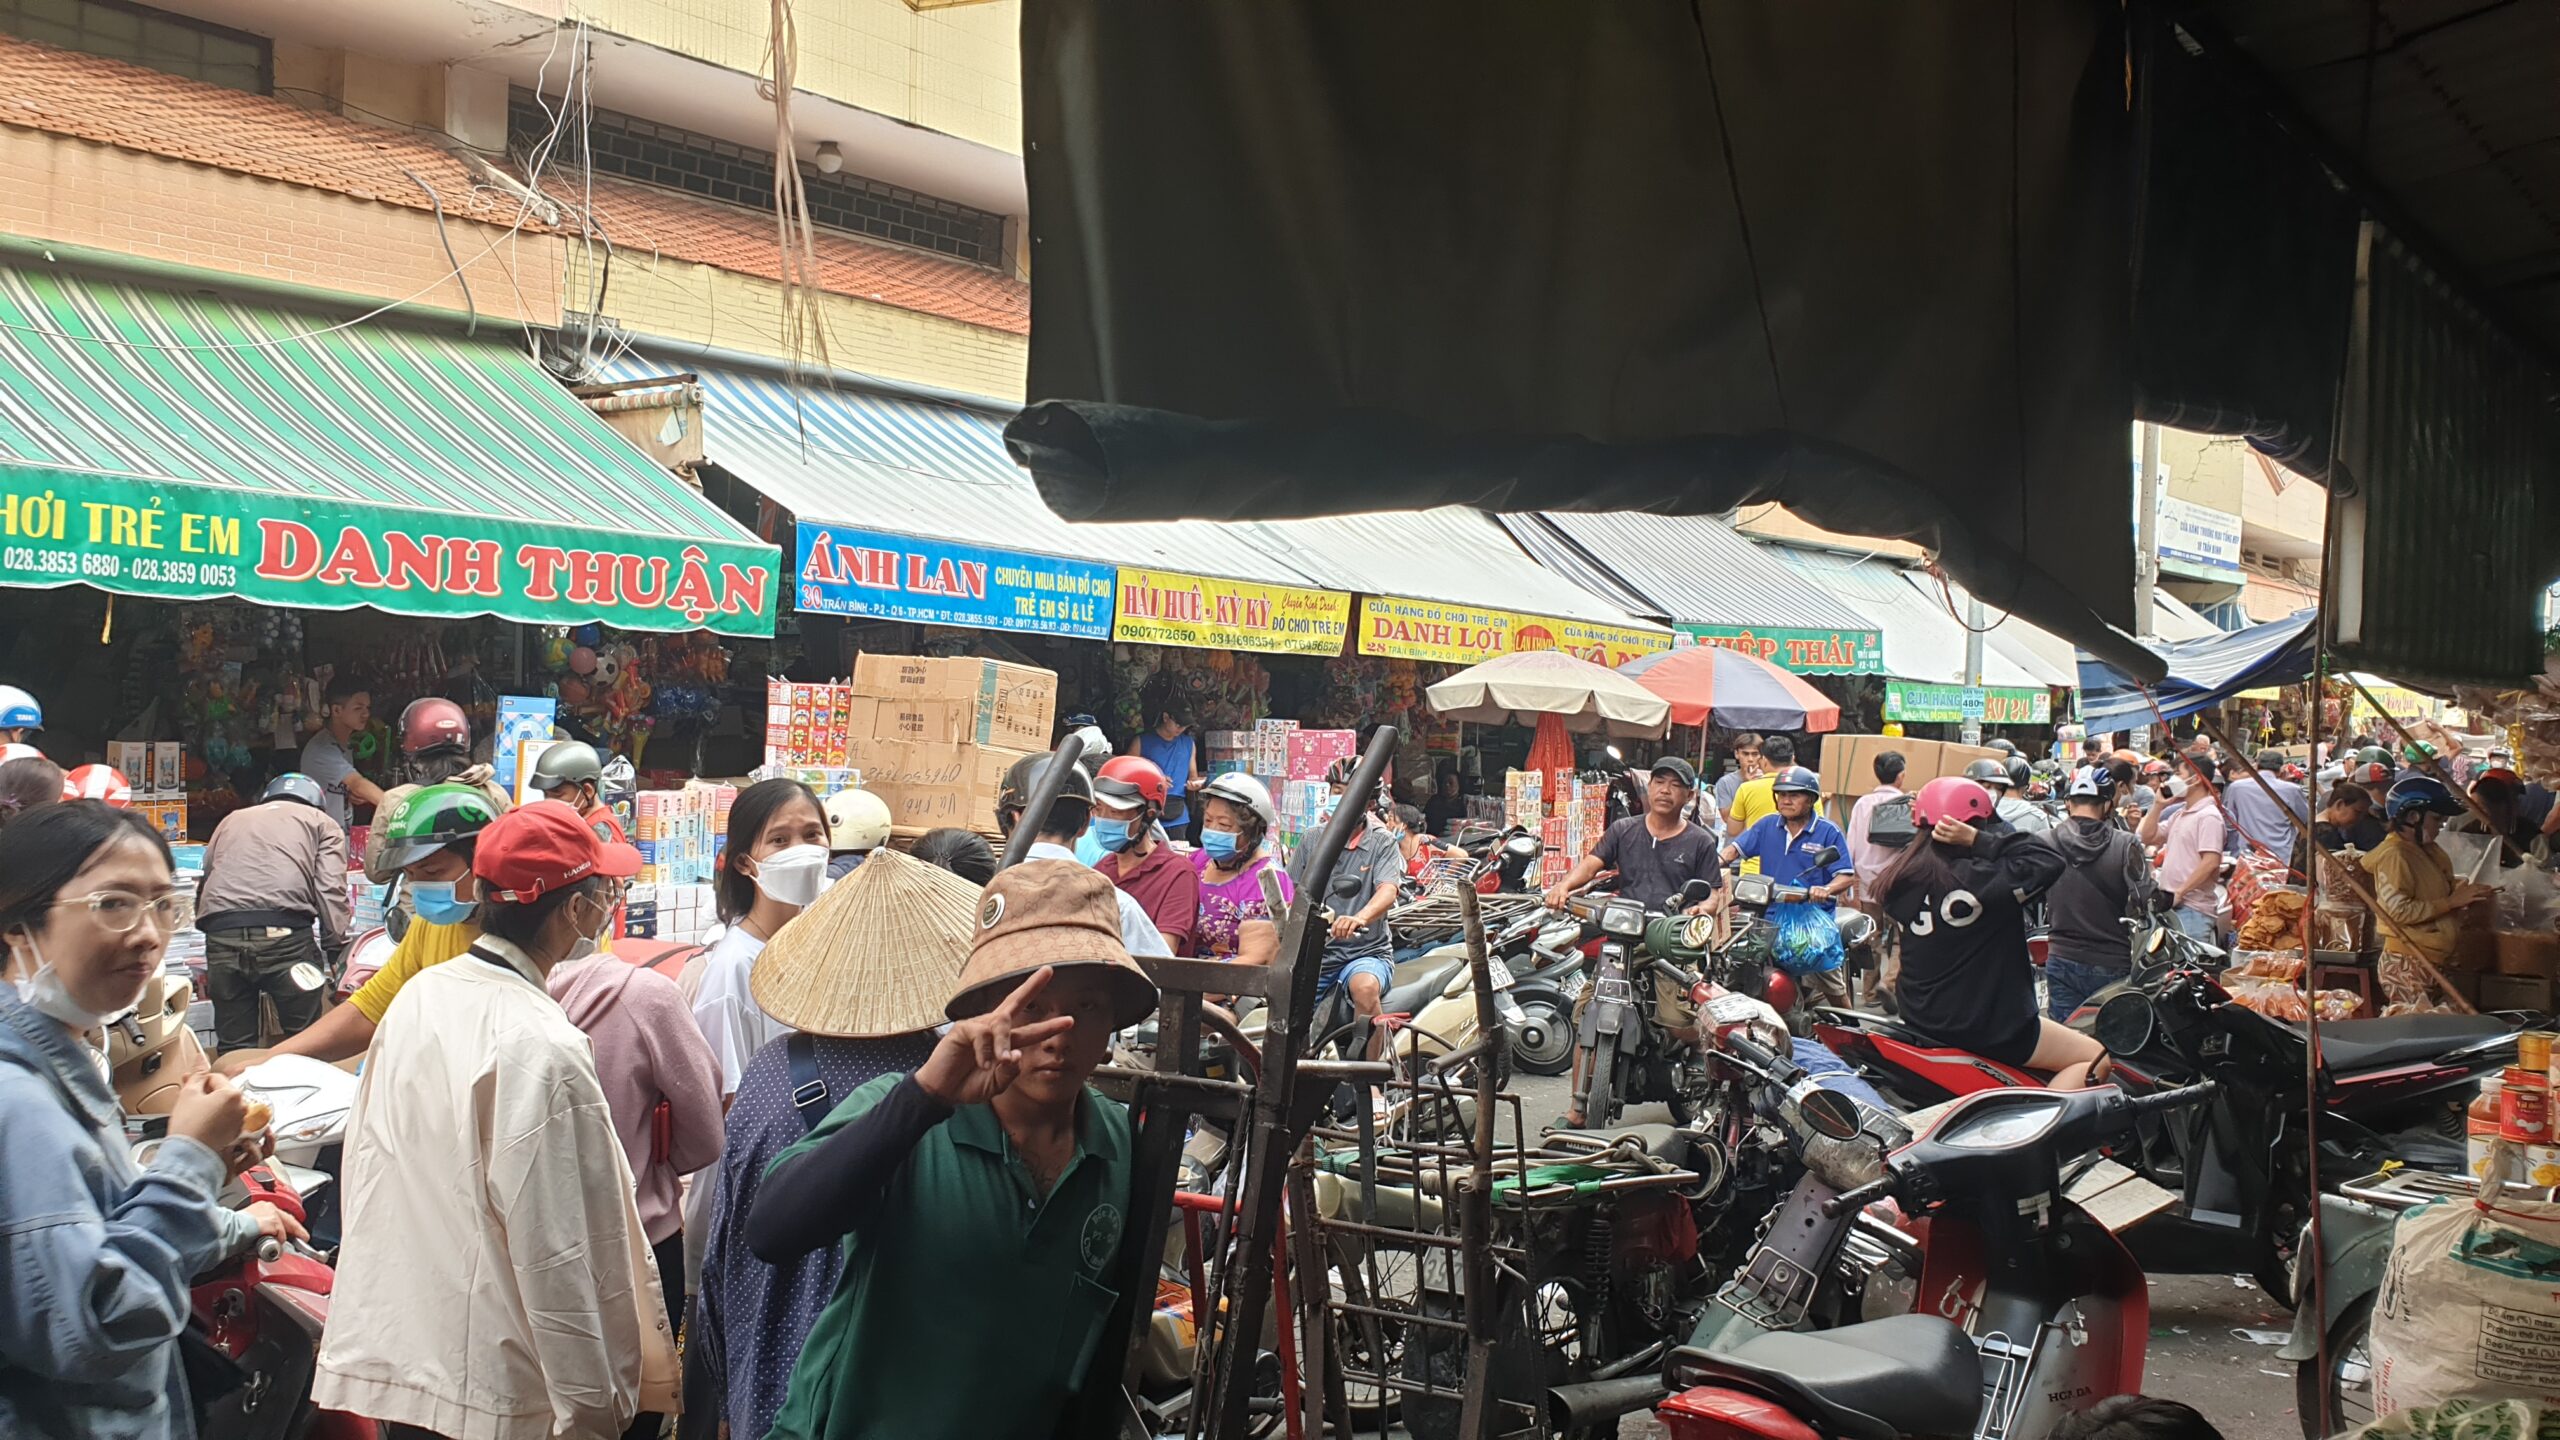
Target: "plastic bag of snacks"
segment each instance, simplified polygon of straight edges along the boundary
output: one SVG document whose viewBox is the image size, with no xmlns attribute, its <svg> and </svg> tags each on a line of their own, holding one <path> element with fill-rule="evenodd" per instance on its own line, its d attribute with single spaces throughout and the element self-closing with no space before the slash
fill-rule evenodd
<svg viewBox="0 0 2560 1440">
<path fill-rule="evenodd" d="M 2371 1335 L 2377 1413 L 2386 1415 L 2415 1407 L 2441 1407 L 2459 1397 L 2491 1397 L 2529 1402 L 2542 1417 L 2560 1404 L 2560 1367 L 2550 1362 L 2560 1338 L 2560 1293 L 2549 1277 L 2560 1272 L 2560 1204 L 2528 1199 L 2485 1181 L 2480 1199 L 2443 1199 L 2398 1217 L 2382 1286 L 2376 1296 Z M 2506 1178 L 2520 1173 L 2521 1148 L 2502 1141 L 2490 1146 L 2487 1175 Z"/>
</svg>

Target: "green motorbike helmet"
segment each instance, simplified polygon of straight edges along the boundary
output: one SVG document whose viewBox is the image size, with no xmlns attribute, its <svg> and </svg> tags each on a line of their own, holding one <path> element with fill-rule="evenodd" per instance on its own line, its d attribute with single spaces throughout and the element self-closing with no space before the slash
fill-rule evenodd
<svg viewBox="0 0 2560 1440">
<path fill-rule="evenodd" d="M 380 863 L 390 870 L 405 869 L 453 843 L 474 838 L 498 817 L 498 809 L 489 794 L 472 785 L 446 783 L 422 787 L 405 796 L 386 818 L 377 822 L 385 828 L 386 840 Z"/>
</svg>

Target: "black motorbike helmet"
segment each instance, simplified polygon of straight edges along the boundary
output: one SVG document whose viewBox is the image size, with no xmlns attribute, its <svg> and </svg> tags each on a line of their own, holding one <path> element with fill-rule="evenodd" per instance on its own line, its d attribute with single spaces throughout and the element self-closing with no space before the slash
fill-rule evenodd
<svg viewBox="0 0 2560 1440">
<path fill-rule="evenodd" d="M 2009 768 L 1998 759 L 1987 757 L 1968 763 L 1962 777 L 1997 792 L 2005 792 L 2012 788 L 2013 782 Z"/>
<path fill-rule="evenodd" d="M 1008 834 L 1027 806 L 1045 770 L 1055 757 L 1048 753 L 1035 753 L 1019 759 L 1006 771 L 1000 782 L 996 805 L 1000 828 Z M 1065 780 L 1053 805 L 1053 818 L 1046 828 L 1052 833 L 1080 833 L 1093 805 L 1095 794 L 1092 775 L 1080 764 L 1070 765 Z M 1073 805 L 1073 812 L 1056 809 Z"/>
</svg>

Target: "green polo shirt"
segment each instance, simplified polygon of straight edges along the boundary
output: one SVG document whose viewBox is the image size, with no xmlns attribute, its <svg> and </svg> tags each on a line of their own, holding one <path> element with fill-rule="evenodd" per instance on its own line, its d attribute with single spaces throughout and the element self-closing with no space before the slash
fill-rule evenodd
<svg viewBox="0 0 2560 1440">
<path fill-rule="evenodd" d="M 989 1105 L 962 1106 L 920 1138 L 884 1197 L 878 1220 L 846 1238 L 844 1276 L 810 1332 L 771 1435 L 776 1440 L 982 1440 L 1046 1436 L 1087 1373 L 1118 1292 L 1110 1287 L 1131 1189 L 1130 1122 L 1124 1107 L 1088 1088 L 1080 1103 L 1077 1152 L 1054 1190 L 1042 1198 Z M 767 1169 L 773 1174 L 879 1103 L 905 1076 L 892 1074 L 862 1085 Z"/>
</svg>

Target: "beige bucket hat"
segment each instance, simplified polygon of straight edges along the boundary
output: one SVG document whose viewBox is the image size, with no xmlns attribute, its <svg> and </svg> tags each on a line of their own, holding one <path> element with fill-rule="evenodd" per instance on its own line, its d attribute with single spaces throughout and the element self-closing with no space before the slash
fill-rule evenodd
<svg viewBox="0 0 2560 1440">
<path fill-rule="evenodd" d="M 752 964 L 749 987 L 758 1006 L 784 1027 L 841 1039 L 895 1035 L 933 1028 L 944 1021 L 944 1004 L 976 933 L 979 888 L 956 874 L 883 846 L 779 930 Z"/>
<path fill-rule="evenodd" d="M 1122 943 L 1115 886 L 1097 871 L 1069 860 L 1028 861 L 1000 871 L 978 900 L 974 942 L 945 1011 L 952 1021 L 966 1020 L 995 1008 L 1030 972 L 1045 967 L 1093 967 L 1107 970 L 1113 979 L 1114 1029 L 1135 1024 L 1157 1008 L 1158 989 Z"/>
</svg>

